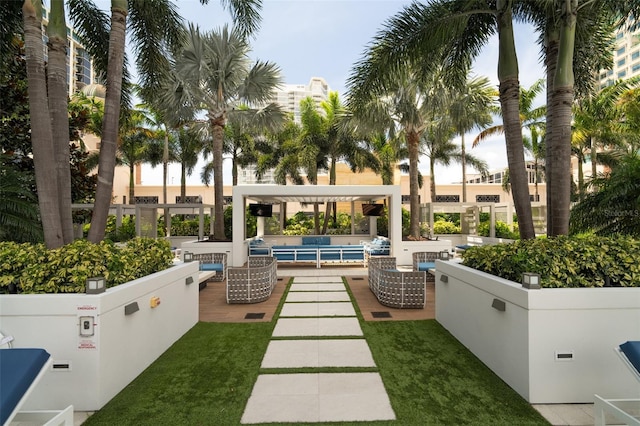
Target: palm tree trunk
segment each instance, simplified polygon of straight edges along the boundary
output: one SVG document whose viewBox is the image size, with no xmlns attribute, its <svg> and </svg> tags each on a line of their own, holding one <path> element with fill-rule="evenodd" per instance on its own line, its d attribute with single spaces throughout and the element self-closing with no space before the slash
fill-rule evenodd
<svg viewBox="0 0 640 426">
<path fill-rule="evenodd" d="M 592 179 L 594 179 L 597 175 L 597 142 L 595 138 L 591 138 L 591 175 Z M 594 190 L 596 189 L 595 187 Z"/>
<path fill-rule="evenodd" d="M 112 197 L 114 173 L 115 169 L 121 98 L 125 42 L 125 36 L 127 11 L 127 0 L 112 0 L 111 28 L 110 32 L 108 65 L 107 70 L 107 89 L 105 101 L 102 135 L 99 158 L 98 179 L 96 191 L 96 196 L 88 238 L 90 242 L 99 243 L 104 237 Z"/>
<path fill-rule="evenodd" d="M 548 236 L 567 235 L 569 226 L 571 182 L 570 162 L 571 152 L 571 126 L 572 114 L 571 109 L 574 98 L 573 54 L 574 50 L 577 0 L 569 0 L 560 32 L 556 70 L 553 81 L 552 101 L 549 108 L 553 110 L 552 137 L 550 141 L 550 162 L 547 166 L 552 170 L 553 181 L 549 181 L 549 191 L 553 196 L 549 198 L 548 212 L 552 219 L 552 224 L 547 230 Z"/>
<path fill-rule="evenodd" d="M 48 73 L 47 71 L 49 110 L 51 118 L 53 143 L 55 155 L 55 162 L 58 190 L 58 205 L 60 212 L 61 227 L 64 244 L 71 243 L 74 238 L 73 231 L 72 210 L 69 135 L 69 131 L 66 52 L 67 44 L 64 4 L 63 0 L 52 0 L 50 18 L 47 29 L 48 39 Z"/>
<path fill-rule="evenodd" d="M 551 188 L 551 184 L 554 180 L 552 165 L 554 161 L 552 157 L 552 146 L 554 139 L 553 135 L 554 129 L 554 113 L 552 108 L 548 107 L 546 115 L 545 154 L 545 172 L 547 189 L 546 194 L 547 216 L 547 235 L 551 235 L 550 231 L 553 227 L 554 218 L 551 214 L 550 206 L 554 204 Z M 546 82 L 547 80 L 547 106 L 552 105 L 553 99 L 554 76 L 556 72 L 558 55 L 559 33 L 554 29 L 550 29 L 545 36 L 546 45 L 545 48 Z"/>
<path fill-rule="evenodd" d="M 232 160 L 232 186 L 237 186 L 238 184 L 238 174 L 237 157 L 235 153 L 236 152 L 234 152 Z"/>
<path fill-rule="evenodd" d="M 186 168 L 183 163 L 181 169 L 181 176 L 180 181 L 181 185 L 180 194 L 180 201 L 181 203 L 185 203 L 186 199 Z"/>
<path fill-rule="evenodd" d="M 163 203 L 166 204 L 168 203 L 167 187 L 168 171 L 168 152 L 169 138 L 168 131 L 165 131 L 164 143 L 163 150 Z M 166 234 L 165 233 L 166 237 L 170 237 L 171 221 L 170 212 L 168 208 L 164 208 L 164 218 Z M 165 125 L 165 130 L 168 130 L 168 126 Z"/>
<path fill-rule="evenodd" d="M 214 240 L 225 240 L 224 225 L 224 209 L 223 174 L 222 170 L 223 164 L 223 147 L 224 127 L 226 123 L 226 117 L 224 111 L 219 114 L 212 116 L 212 127 L 213 145 L 212 154 L 214 185 Z"/>
<path fill-rule="evenodd" d="M 44 51 L 41 20 L 42 15 L 41 0 L 25 0 L 23 6 L 24 33 L 28 86 L 29 103 L 33 157 L 40 213 L 46 246 L 51 249 L 61 247 L 64 243 L 60 214 L 57 180 L 54 158 L 53 138 L 47 98 L 47 88 L 45 76 Z"/>
<path fill-rule="evenodd" d="M 432 158 L 430 158 L 430 186 L 431 198 L 431 202 L 435 202 L 437 197 L 436 193 L 435 174 L 435 160 Z"/>
<path fill-rule="evenodd" d="M 420 135 L 415 131 L 409 131 L 407 135 L 408 150 L 409 156 L 409 169 L 410 191 L 410 228 L 409 235 L 417 239 L 420 237 L 420 227 L 419 229 L 420 211 L 418 173 L 419 141 Z"/>
<path fill-rule="evenodd" d="M 584 179 L 583 160 L 583 156 L 579 155 L 577 159 L 578 175 L 578 200 L 582 200 L 584 196 Z"/>
<path fill-rule="evenodd" d="M 134 183 L 135 185 L 134 179 L 134 175 L 135 171 L 133 162 L 129 165 L 129 203 L 127 204 L 134 205 L 135 203 L 135 194 Z"/>
<path fill-rule="evenodd" d="M 322 235 L 326 234 L 328 226 L 329 219 L 331 215 L 332 211 L 333 203 L 327 202 L 323 224 L 322 231 Z M 336 185 L 336 161 L 334 157 L 332 157 L 331 162 L 329 173 L 329 185 Z"/>
<path fill-rule="evenodd" d="M 464 131 L 461 134 L 461 154 L 462 176 L 462 202 L 466 202 L 467 200 L 466 174 L 466 153 L 464 137 Z"/>
<path fill-rule="evenodd" d="M 503 117 L 503 123 L 506 143 L 507 157 L 513 198 L 518 220 L 520 235 L 523 240 L 535 237 L 528 183 L 528 178 L 524 158 L 524 146 L 522 138 L 522 130 L 519 113 L 519 98 L 520 94 L 518 76 L 518 65 L 514 41 L 511 3 L 498 0 L 498 7 L 499 58 L 498 70 L 500 101 Z"/>
</svg>

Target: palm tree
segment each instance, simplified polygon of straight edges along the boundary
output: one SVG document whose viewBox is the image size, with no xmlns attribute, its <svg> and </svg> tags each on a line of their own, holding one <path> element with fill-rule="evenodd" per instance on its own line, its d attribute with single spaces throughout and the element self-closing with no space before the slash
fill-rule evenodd
<svg viewBox="0 0 640 426">
<path fill-rule="evenodd" d="M 320 102 L 321 114 L 315 107 L 315 101 L 311 98 L 304 99 L 301 104 L 302 114 L 302 139 L 303 145 L 314 144 L 319 148 L 316 153 L 317 157 L 313 167 L 327 169 L 329 176 L 329 185 L 336 185 L 336 166 L 338 161 L 342 161 L 348 164 L 353 172 L 362 172 L 365 168 L 378 169 L 377 160 L 364 143 L 362 138 L 357 137 L 355 130 L 347 119 L 347 113 L 340 100 L 337 92 L 330 92 L 327 100 Z M 327 203 L 321 234 L 325 234 L 331 213 L 336 214 L 335 203 Z"/>
<path fill-rule="evenodd" d="M 250 66 L 249 45 L 238 29 L 230 29 L 226 26 L 218 31 L 202 33 L 197 28 L 190 26 L 187 41 L 177 61 L 177 70 L 183 85 L 181 89 L 184 101 L 195 109 L 201 108 L 206 111 L 212 139 L 214 190 L 214 239 L 225 239 L 223 209 L 223 177 L 222 172 L 224 131 L 228 118 L 228 113 L 243 102 L 249 104 L 261 104 L 270 100 L 273 89 L 280 84 L 279 70 L 274 63 L 259 61 Z"/>
<path fill-rule="evenodd" d="M 0 241 L 33 242 L 42 242 L 43 234 L 39 216 L 38 201 L 31 189 L 35 183 L 24 181 L 34 178 L 28 174 L 19 172 L 8 165 L 3 164 L 0 174 Z"/>
<path fill-rule="evenodd" d="M 490 85 L 488 78 L 484 77 L 475 77 L 467 81 L 460 91 L 454 90 L 449 108 L 449 113 L 453 127 L 457 135 L 461 136 L 461 154 L 460 159 L 462 167 L 462 201 L 467 202 L 466 183 L 466 159 L 465 134 L 476 127 L 482 128 L 488 126 L 493 121 L 491 115 L 493 108 L 493 103 L 496 95 L 495 91 Z"/>
<path fill-rule="evenodd" d="M 539 166 L 540 160 L 544 158 L 544 146 L 543 142 L 545 125 L 544 118 L 546 114 L 546 106 L 534 107 L 534 102 L 538 95 L 544 90 L 545 80 L 541 78 L 535 82 L 527 89 L 521 87 L 519 101 L 520 120 L 522 124 L 522 128 L 528 130 L 529 136 L 523 135 L 523 141 L 525 148 L 532 154 L 534 161 L 534 168 L 536 177 L 535 188 L 535 199 L 539 199 L 538 186 Z M 472 142 L 472 148 L 476 147 L 483 141 L 496 135 L 504 134 L 504 128 L 502 124 L 499 124 L 489 127 L 481 131 Z"/>
<path fill-rule="evenodd" d="M 605 235 L 622 234 L 640 237 L 640 214 L 638 201 L 640 197 L 640 155 L 636 151 L 625 156 L 619 165 L 608 174 L 594 178 L 593 181 L 598 189 L 594 192 L 586 195 L 584 199 L 574 206 L 571 212 L 571 233 L 595 231 L 597 235 Z"/>
<path fill-rule="evenodd" d="M 238 182 L 238 167 L 245 167 L 256 163 L 257 159 L 257 154 L 255 148 L 255 139 L 263 134 L 267 132 L 275 133 L 284 125 L 286 118 L 286 114 L 280 106 L 273 103 L 259 109 L 252 109 L 245 105 L 240 106 L 229 113 L 228 123 L 225 129 L 225 139 L 224 152 L 230 154 L 232 159 L 232 185 L 236 186 Z"/>
<path fill-rule="evenodd" d="M 376 132 L 370 139 L 369 143 L 371 144 L 374 154 L 377 158 L 379 163 L 379 170 L 383 185 L 394 185 L 394 169 L 401 168 L 399 162 L 408 157 L 408 153 L 406 147 L 402 145 L 401 141 L 399 137 L 387 137 L 384 132 Z"/>
<path fill-rule="evenodd" d="M 424 79 L 408 65 L 394 72 L 392 78 L 386 79 L 384 86 L 372 88 L 370 92 L 365 89 L 371 81 L 361 81 L 361 73 L 368 74 L 369 63 L 365 61 L 360 64 L 349 81 L 349 100 L 347 106 L 357 120 L 368 124 L 371 129 L 386 132 L 394 132 L 397 127 L 406 143 L 409 161 L 410 199 L 410 226 L 409 235 L 416 238 L 420 238 L 420 202 L 419 198 L 420 176 L 418 166 L 420 141 L 423 133 L 427 127 L 428 121 L 433 111 L 444 105 L 443 88 L 437 85 L 438 78 Z"/>
<path fill-rule="evenodd" d="M 570 198 L 572 181 L 570 173 L 572 109 L 575 93 L 591 90 L 598 70 L 610 68 L 614 23 L 624 24 L 629 16 L 638 16 L 640 1 L 621 2 L 605 0 L 587 2 L 554 0 L 555 1 L 517 2 L 517 13 L 520 18 L 533 23 L 541 34 L 542 55 L 545 63 L 547 75 L 547 101 L 545 170 L 547 183 L 547 235 L 567 235 L 569 227 Z"/>
<path fill-rule="evenodd" d="M 207 141 L 205 132 L 198 126 L 190 125 L 192 126 L 184 126 L 173 132 L 175 140 L 175 160 L 179 162 L 181 166 L 181 176 L 180 180 L 181 190 L 180 189 L 181 202 L 184 203 L 186 199 L 186 178 L 193 173 L 200 154 L 203 150 Z"/>
<path fill-rule="evenodd" d="M 455 144 L 452 139 L 456 132 L 455 128 L 452 123 L 450 116 L 444 116 L 430 123 L 427 130 L 422 137 L 421 144 L 424 149 L 424 155 L 429 156 L 430 185 L 431 201 L 436 202 L 436 195 L 435 164 L 441 164 L 448 167 L 452 163 L 469 164 L 484 175 L 488 172 L 488 167 L 486 162 L 466 152 L 460 147 Z"/>
<path fill-rule="evenodd" d="M 104 126 L 102 133 L 99 179 L 89 239 L 95 243 L 103 239 L 111 196 L 115 163 L 120 101 L 129 99 L 127 91 L 122 96 L 123 78 L 127 79 L 127 73 L 124 69 L 125 35 L 127 16 L 131 10 L 131 31 L 133 35 L 133 43 L 143 87 L 152 92 L 157 86 L 158 78 L 167 66 L 167 49 L 177 45 L 182 33 L 181 21 L 174 4 L 167 0 L 133 1 L 135 0 L 111 0 L 111 20 L 90 0 L 67 0 L 70 18 L 81 37 L 99 72 L 106 73 L 107 90 Z M 28 67 L 31 119 L 33 124 L 34 156 L 40 157 L 35 162 L 39 198 L 46 244 L 50 247 L 57 247 L 73 236 L 70 216 L 70 184 L 68 170 L 68 128 L 64 127 L 67 100 L 66 85 L 66 33 L 64 0 L 52 0 L 48 26 L 49 44 L 49 93 L 45 81 L 45 70 L 42 40 L 42 2 L 38 0 L 23 0 L 23 17 Z M 234 20 L 239 22 L 244 34 L 249 34 L 257 29 L 260 17 L 258 11 L 261 7 L 260 0 L 234 0 L 223 4 L 230 7 Z M 8 19 L 8 29 L 15 27 L 15 19 Z M 10 31 L 5 31 L 3 18 L 2 43 Z M 13 6 L 7 10 L 12 15 Z M 201 0 L 202 5 L 209 0 Z"/>
<path fill-rule="evenodd" d="M 520 226 L 521 238 L 531 238 L 535 236 L 532 217 L 518 108 L 518 64 L 515 50 L 512 17 L 512 1 L 505 0 L 494 3 L 460 0 L 436 0 L 427 4 L 413 3 L 387 22 L 384 29 L 376 36 L 364 59 L 357 64 L 348 83 L 357 98 L 367 93 L 381 94 L 403 69 L 414 64 L 419 64 L 418 80 L 435 73 L 444 64 L 446 82 L 458 87 L 463 85 L 470 64 L 493 34 L 499 34 L 499 55 L 498 72 L 500 101 L 505 131 L 507 154 L 513 187 L 514 202 Z M 418 212 L 413 212 L 418 207 L 412 204 L 412 232 L 418 233 Z M 414 213 L 417 224 L 413 224 Z"/>
</svg>

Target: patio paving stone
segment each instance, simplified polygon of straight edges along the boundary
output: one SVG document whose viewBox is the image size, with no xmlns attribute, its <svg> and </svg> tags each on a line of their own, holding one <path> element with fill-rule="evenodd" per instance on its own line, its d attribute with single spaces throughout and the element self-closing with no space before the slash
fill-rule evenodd
<svg viewBox="0 0 640 426">
<path fill-rule="evenodd" d="M 272 336 L 276 337 L 311 336 L 362 336 L 363 332 L 356 317 L 351 318 L 279 318 L 273 332 Z"/>
<path fill-rule="evenodd" d="M 346 291 L 344 283 L 300 283 L 294 282 L 291 286 L 289 292 L 307 291 Z"/>
<path fill-rule="evenodd" d="M 330 340 L 275 340 L 270 342 L 262 362 L 261 368 L 293 368 L 316 367 L 376 367 L 367 343 L 365 339 L 332 339 Z"/>
<path fill-rule="evenodd" d="M 318 282 L 326 283 L 343 283 L 341 276 L 322 276 L 320 277 L 316 276 L 295 276 L 293 283 L 320 283 Z"/>
<path fill-rule="evenodd" d="M 288 292 L 285 302 L 318 302 L 343 301 L 350 302 L 350 298 L 349 294 L 345 291 L 309 291 L 305 292 Z"/>
<path fill-rule="evenodd" d="M 259 375 L 242 417 L 241 423 L 297 422 L 360 421 L 394 420 L 395 416 L 381 379 L 378 373 L 307 373 L 303 374 L 274 374 Z"/>
<path fill-rule="evenodd" d="M 302 303 L 286 303 L 284 304 L 280 313 L 280 317 L 307 317 L 314 316 L 318 317 L 337 316 L 355 316 L 356 314 L 351 302 L 323 302 L 319 303 L 313 302 L 304 302 Z"/>
</svg>

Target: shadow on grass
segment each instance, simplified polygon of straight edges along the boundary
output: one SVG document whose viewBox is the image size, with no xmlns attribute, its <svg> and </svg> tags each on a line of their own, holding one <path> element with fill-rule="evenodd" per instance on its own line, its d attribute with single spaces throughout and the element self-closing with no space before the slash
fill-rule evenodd
<svg viewBox="0 0 640 426">
<path fill-rule="evenodd" d="M 260 365 L 276 322 L 245 324 L 223 323 L 198 323 L 119 394 L 86 421 L 84 425 L 238 425 L 254 384 L 260 371 Z M 372 424 L 419 425 L 432 424 L 455 425 L 546 425 L 547 421 L 523 399 L 496 376 L 434 320 L 418 321 L 360 322 L 385 385 L 397 418 L 395 422 L 330 423 L 359 425 Z"/>
</svg>

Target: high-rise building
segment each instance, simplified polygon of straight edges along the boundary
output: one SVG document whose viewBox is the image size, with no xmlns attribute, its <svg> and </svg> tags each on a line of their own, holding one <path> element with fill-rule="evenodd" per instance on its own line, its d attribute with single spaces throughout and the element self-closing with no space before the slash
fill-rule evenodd
<svg viewBox="0 0 640 426">
<path fill-rule="evenodd" d="M 602 70 L 599 75 L 600 85 L 601 88 L 611 85 L 616 81 L 627 79 L 640 75 L 640 23 L 633 23 L 618 30 L 615 35 L 616 39 L 616 45 L 613 54 L 613 67 L 608 70 Z"/>
<path fill-rule="evenodd" d="M 295 122 L 300 124 L 300 102 L 307 97 L 312 97 L 318 106 L 323 100 L 327 100 L 330 89 L 326 81 L 320 77 L 312 77 L 307 85 L 301 84 L 286 84 L 275 91 L 274 96 L 271 101 L 276 103 L 284 108 L 288 112 L 293 113 Z"/>
</svg>

